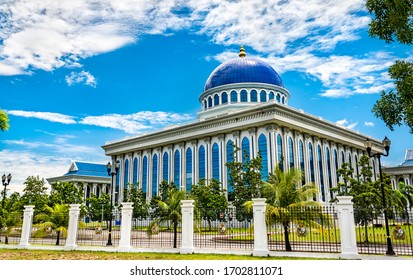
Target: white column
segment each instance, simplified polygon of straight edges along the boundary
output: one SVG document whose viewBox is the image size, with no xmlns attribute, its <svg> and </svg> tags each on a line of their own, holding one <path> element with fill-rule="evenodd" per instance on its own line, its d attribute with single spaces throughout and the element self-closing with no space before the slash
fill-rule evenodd
<svg viewBox="0 0 413 280">
<path fill-rule="evenodd" d="M 24 212 L 22 229 L 20 241 L 18 247 L 23 248 L 28 248 L 30 244 L 29 241 L 30 241 L 30 237 L 32 226 L 33 217 L 34 209 L 35 206 L 31 205 L 26 205 L 28 206 L 24 206 Z"/>
<path fill-rule="evenodd" d="M 121 252 L 127 252 L 129 251 L 131 247 L 130 242 L 131 244 L 131 234 L 132 222 L 133 202 L 123 202 L 122 205 L 122 213 L 120 232 L 120 238 L 118 250 Z"/>
<path fill-rule="evenodd" d="M 253 206 L 254 231 L 254 243 L 253 256 L 268 256 L 269 251 L 268 250 L 267 230 L 266 223 L 266 207 L 265 198 L 255 198 L 257 199 L 252 199 L 254 203 Z"/>
<path fill-rule="evenodd" d="M 353 204 L 351 200 L 354 197 L 350 196 L 337 196 L 338 201 L 337 204 L 338 216 L 340 232 L 341 242 L 341 257 L 351 259 L 358 258 L 358 250 L 356 240 L 356 233 L 354 217 Z"/>
<path fill-rule="evenodd" d="M 72 250 L 76 248 L 77 246 L 76 242 L 77 240 L 78 224 L 80 209 L 80 204 L 70 204 L 69 217 L 68 234 L 64 248 L 66 250 Z"/>
<path fill-rule="evenodd" d="M 182 214 L 182 244 L 180 249 L 180 253 L 183 254 L 192 254 L 194 251 L 194 231 L 193 233 L 194 225 L 194 201 L 192 200 L 181 200 L 182 204 L 181 208 Z"/>
</svg>

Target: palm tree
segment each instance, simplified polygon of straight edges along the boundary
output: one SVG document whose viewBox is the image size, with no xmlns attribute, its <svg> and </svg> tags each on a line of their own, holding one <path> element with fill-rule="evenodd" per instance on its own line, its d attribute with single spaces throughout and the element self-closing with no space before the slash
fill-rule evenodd
<svg viewBox="0 0 413 280">
<path fill-rule="evenodd" d="M 68 205 L 64 204 L 56 204 L 53 208 L 49 207 L 50 206 L 45 205 L 45 213 L 42 213 L 36 216 L 36 220 L 42 221 L 38 225 L 38 229 L 33 236 L 37 237 L 43 237 L 47 235 L 52 231 L 56 231 L 57 236 L 56 245 L 60 245 L 60 237 L 66 235 L 69 221 L 69 209 Z"/>
<path fill-rule="evenodd" d="M 22 218 L 20 213 L 16 211 L 17 212 L 8 212 L 5 210 L 3 210 L 3 226 L 2 231 L 4 232 L 5 238 L 5 244 L 8 244 L 8 238 L 13 230 L 17 227 L 21 226 L 22 222 Z"/>
<path fill-rule="evenodd" d="M 181 200 L 185 199 L 186 193 L 183 191 L 176 189 L 169 189 L 165 201 L 160 200 L 156 200 L 156 202 L 161 209 L 160 216 L 156 219 L 151 222 L 147 230 L 147 233 L 149 237 L 153 234 L 152 230 L 155 225 L 158 225 L 164 222 L 171 222 L 173 227 L 174 237 L 174 248 L 177 248 L 177 232 L 178 226 L 182 219 L 181 204 Z"/>
<path fill-rule="evenodd" d="M 293 168 L 284 172 L 277 167 L 263 190 L 263 195 L 266 199 L 267 206 L 266 215 L 267 224 L 272 224 L 279 223 L 284 227 L 285 247 L 286 251 L 292 251 L 291 245 L 289 239 L 289 229 L 291 223 L 307 226 L 316 227 L 321 227 L 316 221 L 320 219 L 325 221 L 330 220 L 328 216 L 323 215 L 319 207 L 322 205 L 312 199 L 318 193 L 318 189 L 316 185 L 312 183 L 299 186 L 302 181 L 302 172 Z"/>
</svg>

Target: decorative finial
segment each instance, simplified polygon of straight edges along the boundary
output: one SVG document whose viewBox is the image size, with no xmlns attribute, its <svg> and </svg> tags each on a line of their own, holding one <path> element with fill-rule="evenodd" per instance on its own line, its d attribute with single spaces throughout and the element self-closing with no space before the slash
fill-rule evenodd
<svg viewBox="0 0 413 280">
<path fill-rule="evenodd" d="M 239 57 L 245 57 L 246 55 L 246 53 L 242 44 L 240 47 L 240 50 Z"/>
</svg>

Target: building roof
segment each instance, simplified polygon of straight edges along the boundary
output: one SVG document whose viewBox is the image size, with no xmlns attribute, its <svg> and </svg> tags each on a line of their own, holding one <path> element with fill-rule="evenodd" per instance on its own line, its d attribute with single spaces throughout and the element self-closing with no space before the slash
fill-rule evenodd
<svg viewBox="0 0 413 280">
<path fill-rule="evenodd" d="M 105 177 L 109 177 L 107 170 L 106 164 L 92 163 L 76 161 L 73 161 L 69 169 L 69 171 L 65 174 L 62 176 L 69 176 L 73 175 L 82 176 Z"/>
<path fill-rule="evenodd" d="M 220 86 L 224 85 L 240 83 L 258 83 L 271 84 L 285 88 L 281 78 L 277 72 L 268 64 L 256 58 L 250 57 L 246 57 L 245 53 L 242 47 L 239 57 L 225 62 L 218 66 L 209 76 L 204 87 L 204 91 Z"/>
</svg>

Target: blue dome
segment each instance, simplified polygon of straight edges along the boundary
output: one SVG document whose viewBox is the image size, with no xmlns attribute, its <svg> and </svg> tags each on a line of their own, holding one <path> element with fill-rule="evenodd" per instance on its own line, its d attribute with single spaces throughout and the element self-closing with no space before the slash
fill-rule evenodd
<svg viewBox="0 0 413 280">
<path fill-rule="evenodd" d="M 277 72 L 268 64 L 258 59 L 250 57 L 240 57 L 238 58 L 232 59 L 219 65 L 210 75 L 204 87 L 204 91 L 216 87 L 229 84 L 240 83 L 262 83 L 276 85 L 285 88 L 281 79 Z"/>
</svg>

